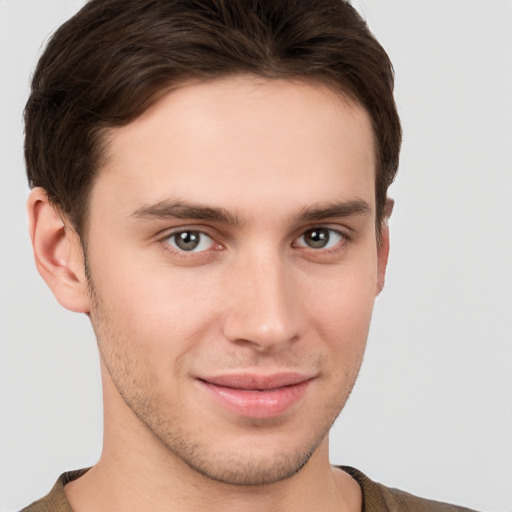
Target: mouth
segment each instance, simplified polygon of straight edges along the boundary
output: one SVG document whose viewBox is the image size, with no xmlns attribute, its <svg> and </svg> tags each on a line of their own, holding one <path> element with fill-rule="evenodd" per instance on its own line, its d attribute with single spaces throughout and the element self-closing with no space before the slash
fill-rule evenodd
<svg viewBox="0 0 512 512">
<path fill-rule="evenodd" d="M 242 374 L 224 375 L 197 379 L 204 390 L 222 407 L 235 414 L 253 418 L 270 418 L 278 416 L 289 410 L 301 400 L 313 380 L 313 377 L 295 373 L 277 373 L 270 375 Z"/>
</svg>

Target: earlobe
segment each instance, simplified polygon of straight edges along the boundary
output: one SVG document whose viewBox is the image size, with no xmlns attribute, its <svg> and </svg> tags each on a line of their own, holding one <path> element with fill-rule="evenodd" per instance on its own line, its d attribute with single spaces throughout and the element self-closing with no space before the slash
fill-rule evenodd
<svg viewBox="0 0 512 512">
<path fill-rule="evenodd" d="M 389 226 L 389 219 L 392 213 L 394 205 L 394 200 L 387 197 L 383 218 L 381 224 L 381 229 L 378 243 L 377 282 L 376 295 L 380 294 L 384 288 L 387 265 L 388 260 L 390 243 Z"/>
<path fill-rule="evenodd" d="M 89 298 L 87 282 L 84 269 L 84 261 L 79 237 L 49 201 L 45 190 L 38 187 L 31 191 L 27 204 L 27 209 L 29 224 L 29 231 L 32 243 L 35 261 L 38 271 L 50 288 L 60 304 L 71 311 L 89 313 Z"/>
</svg>

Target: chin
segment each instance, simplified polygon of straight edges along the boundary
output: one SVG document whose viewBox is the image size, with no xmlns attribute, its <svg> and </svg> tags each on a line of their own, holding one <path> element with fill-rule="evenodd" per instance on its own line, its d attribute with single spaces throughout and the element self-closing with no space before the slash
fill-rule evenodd
<svg viewBox="0 0 512 512">
<path fill-rule="evenodd" d="M 265 432 L 257 427 L 249 434 L 231 432 L 224 440 L 216 428 L 205 436 L 206 432 L 180 431 L 175 424 L 164 430 L 152 429 L 154 433 L 172 459 L 178 459 L 196 474 L 227 485 L 240 486 L 270 485 L 290 478 L 297 474 L 321 448 L 323 442 L 327 437 L 331 421 L 327 421 L 320 429 L 300 433 L 300 428 L 289 425 L 283 429 Z"/>
<path fill-rule="evenodd" d="M 299 472 L 307 463 L 314 452 L 314 449 L 308 452 L 300 452 L 293 454 L 277 453 L 270 457 L 252 456 L 238 454 L 229 456 L 225 454 L 214 457 L 202 457 L 200 453 L 192 454 L 186 459 L 182 457 L 183 462 L 191 469 L 197 473 L 211 480 L 234 486 L 257 486 L 273 484 L 290 478 Z"/>
</svg>

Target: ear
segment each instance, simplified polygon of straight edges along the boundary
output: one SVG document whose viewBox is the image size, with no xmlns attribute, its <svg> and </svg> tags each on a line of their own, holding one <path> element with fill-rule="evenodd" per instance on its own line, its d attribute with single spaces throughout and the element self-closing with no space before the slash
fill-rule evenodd
<svg viewBox="0 0 512 512">
<path fill-rule="evenodd" d="M 381 223 L 380 237 L 378 241 L 377 254 L 378 259 L 377 264 L 377 286 L 376 295 L 380 294 L 384 287 L 387 264 L 388 260 L 390 243 L 389 228 L 389 219 L 392 213 L 394 205 L 394 199 L 387 198 L 384 210 L 384 214 Z"/>
<path fill-rule="evenodd" d="M 30 193 L 27 205 L 30 238 L 31 238 L 36 266 L 39 272 L 60 304 L 71 311 L 89 313 L 89 296 L 82 247 L 78 236 L 65 219 L 49 201 L 45 190 L 37 186 Z"/>
</svg>

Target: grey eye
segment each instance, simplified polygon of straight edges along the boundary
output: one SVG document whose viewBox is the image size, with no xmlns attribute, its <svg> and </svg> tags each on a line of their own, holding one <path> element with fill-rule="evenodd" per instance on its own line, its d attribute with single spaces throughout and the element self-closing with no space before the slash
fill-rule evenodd
<svg viewBox="0 0 512 512">
<path fill-rule="evenodd" d="M 322 227 L 309 230 L 299 237 L 296 245 L 316 249 L 320 249 L 331 248 L 340 242 L 342 238 L 342 234 L 335 230 L 327 228 L 320 228 Z"/>
<path fill-rule="evenodd" d="M 172 234 L 168 239 L 168 243 L 176 249 L 187 252 L 198 252 L 207 250 L 212 247 L 214 241 L 207 235 L 199 231 L 188 230 Z"/>
</svg>

